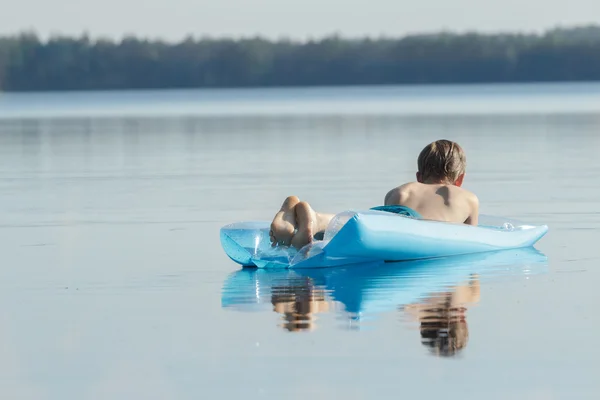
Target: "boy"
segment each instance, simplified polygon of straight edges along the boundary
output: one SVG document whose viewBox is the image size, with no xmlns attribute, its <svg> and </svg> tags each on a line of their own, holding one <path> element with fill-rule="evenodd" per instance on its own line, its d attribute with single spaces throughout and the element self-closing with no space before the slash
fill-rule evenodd
<svg viewBox="0 0 600 400">
<path fill-rule="evenodd" d="M 456 143 L 446 140 L 438 140 L 426 146 L 421 152 L 418 158 L 418 171 L 416 175 L 417 181 L 405 184 L 389 191 L 385 197 L 384 205 L 373 209 L 401 214 L 415 218 L 467 224 L 477 226 L 479 202 L 473 193 L 461 188 L 464 179 L 466 166 L 466 157 L 462 148 Z M 334 215 L 315 212 L 307 202 L 302 202 L 295 196 L 290 196 L 284 202 L 280 210 L 276 215 L 271 225 L 270 237 L 273 245 L 291 245 L 298 249 L 313 241 L 315 234 L 324 232 Z"/>
</svg>

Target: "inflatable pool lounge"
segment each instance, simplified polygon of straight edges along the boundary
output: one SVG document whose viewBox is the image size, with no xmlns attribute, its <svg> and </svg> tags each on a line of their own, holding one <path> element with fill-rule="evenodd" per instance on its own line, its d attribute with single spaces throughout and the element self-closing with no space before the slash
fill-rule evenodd
<svg viewBox="0 0 600 400">
<path fill-rule="evenodd" d="M 271 247 L 269 236 L 270 222 L 240 222 L 221 227 L 220 236 L 223 249 L 232 260 L 241 265 L 263 268 L 305 268 L 326 267 L 374 261 L 405 261 L 444 257 L 530 247 L 545 235 L 548 230 L 547 225 L 531 225 L 510 220 L 487 216 L 480 216 L 480 221 L 478 226 L 415 219 L 392 213 L 371 211 L 345 212 L 335 215 L 324 234 L 324 239 L 307 245 L 298 251 L 290 247 Z"/>
</svg>

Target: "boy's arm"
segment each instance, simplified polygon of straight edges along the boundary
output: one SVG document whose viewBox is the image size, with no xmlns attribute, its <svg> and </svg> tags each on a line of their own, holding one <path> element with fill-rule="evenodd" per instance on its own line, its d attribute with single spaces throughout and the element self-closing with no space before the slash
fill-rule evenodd
<svg viewBox="0 0 600 400">
<path fill-rule="evenodd" d="M 476 226 L 478 225 L 479 203 L 478 199 L 475 195 L 471 195 L 469 199 L 469 206 L 470 210 L 469 213 L 469 217 L 465 220 L 465 224 Z"/>
</svg>

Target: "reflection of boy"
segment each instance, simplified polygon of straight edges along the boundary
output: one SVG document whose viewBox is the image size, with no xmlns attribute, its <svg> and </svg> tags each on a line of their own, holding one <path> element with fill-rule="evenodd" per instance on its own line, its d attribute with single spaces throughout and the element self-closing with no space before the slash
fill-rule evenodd
<svg viewBox="0 0 600 400">
<path fill-rule="evenodd" d="M 283 286 L 273 286 L 272 290 L 271 301 L 274 307 L 274 311 L 283 315 L 284 322 L 282 327 L 290 332 L 301 331 L 305 331 L 314 329 L 314 319 L 313 315 L 322 312 L 327 312 L 329 309 L 329 305 L 325 297 L 325 290 L 315 287 L 310 279 L 303 282 L 290 282 L 290 284 Z"/>
<path fill-rule="evenodd" d="M 458 286 L 451 292 L 437 294 L 427 299 L 422 303 L 409 305 L 402 309 L 420 321 L 421 343 L 428 348 L 434 354 L 440 356 L 453 356 L 466 347 L 469 336 L 469 331 L 466 319 L 466 305 L 477 303 L 480 298 L 480 287 L 478 278 L 474 276 L 468 285 Z"/>
</svg>

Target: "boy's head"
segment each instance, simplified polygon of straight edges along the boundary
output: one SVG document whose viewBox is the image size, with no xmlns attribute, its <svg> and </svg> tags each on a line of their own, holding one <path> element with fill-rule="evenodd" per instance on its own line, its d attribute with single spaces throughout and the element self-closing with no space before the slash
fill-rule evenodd
<svg viewBox="0 0 600 400">
<path fill-rule="evenodd" d="M 423 321 L 420 328 L 421 338 L 421 343 L 431 351 L 435 355 L 446 357 L 451 357 L 456 355 L 467 346 L 469 335 L 469 330 L 465 318 L 452 317 L 447 315 L 443 318 L 440 314 L 441 319 L 438 321 Z"/>
<path fill-rule="evenodd" d="M 423 183 L 439 183 L 452 184 L 457 186 L 461 186 L 463 181 L 466 168 L 466 157 L 463 150 L 457 143 L 447 140 L 438 140 L 427 145 L 421 152 L 418 158 L 418 164 L 417 181 Z"/>
</svg>

